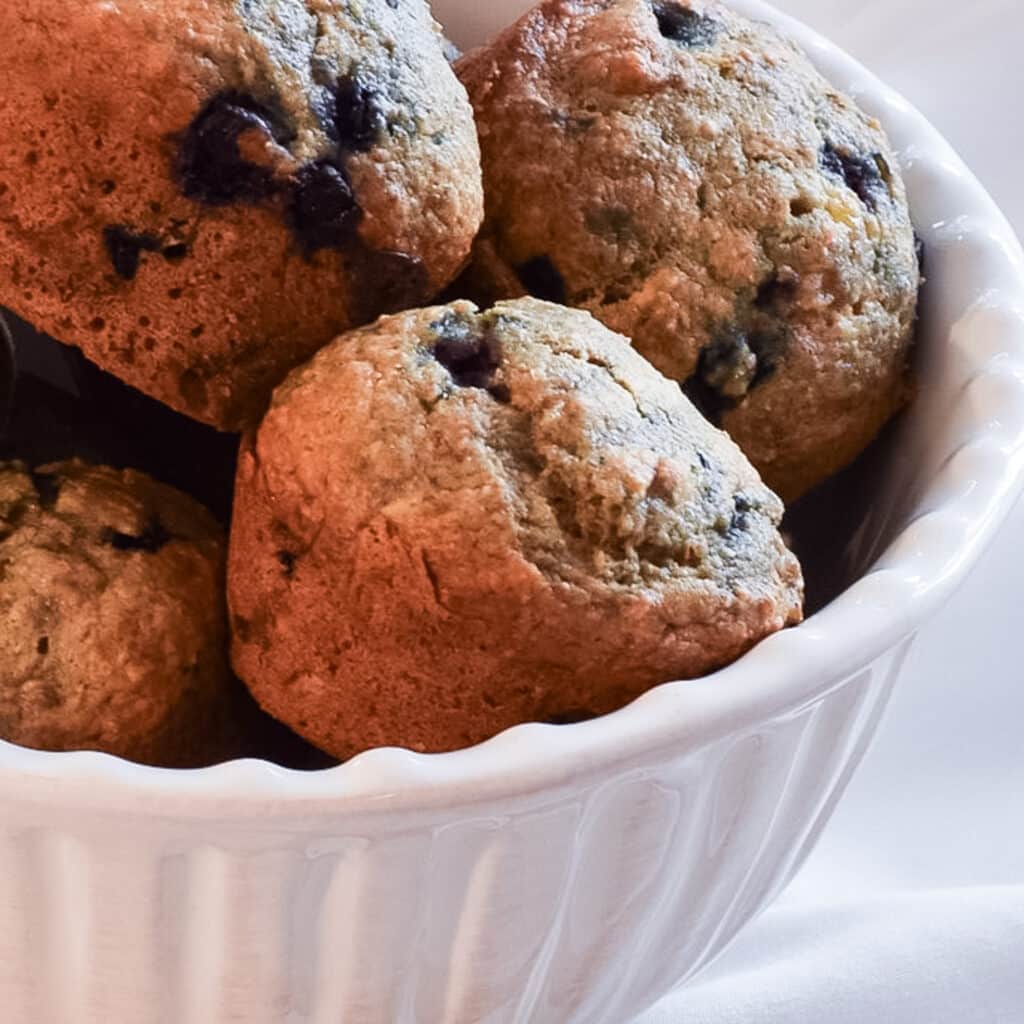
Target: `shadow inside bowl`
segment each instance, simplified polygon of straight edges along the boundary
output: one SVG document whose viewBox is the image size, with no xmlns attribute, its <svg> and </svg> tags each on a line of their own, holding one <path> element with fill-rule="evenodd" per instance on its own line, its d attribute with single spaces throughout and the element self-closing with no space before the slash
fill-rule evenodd
<svg viewBox="0 0 1024 1024">
<path fill-rule="evenodd" d="M 887 427 L 879 438 L 851 465 L 812 491 L 788 509 L 783 524 L 784 535 L 801 562 L 805 580 L 805 615 L 809 618 L 836 599 L 870 568 L 874 552 L 882 550 L 899 529 L 899 524 L 889 521 L 872 532 L 870 545 L 864 543 L 865 527 L 876 518 L 877 482 L 884 476 L 891 461 L 894 441 L 900 432 L 902 416 Z"/>
<path fill-rule="evenodd" d="M 187 493 L 209 508 L 225 526 L 229 523 L 238 437 L 222 433 L 181 415 L 132 388 L 90 363 L 78 349 L 66 346 L 41 333 L 10 312 L 1 311 L 13 338 L 17 377 L 6 431 L 0 423 L 0 460 L 20 459 L 32 466 L 76 457 L 109 465 L 140 470 Z"/>
</svg>

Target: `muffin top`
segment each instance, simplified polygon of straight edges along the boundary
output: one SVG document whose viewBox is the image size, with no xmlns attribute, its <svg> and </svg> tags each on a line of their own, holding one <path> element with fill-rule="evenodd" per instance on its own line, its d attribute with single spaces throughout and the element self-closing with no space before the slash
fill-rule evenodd
<svg viewBox="0 0 1024 1024">
<path fill-rule="evenodd" d="M 337 340 L 287 379 L 241 457 L 228 573 L 236 669 L 267 709 L 339 757 L 383 742 L 435 750 L 473 743 L 511 724 L 584 708 L 595 714 L 613 709 L 657 682 L 700 674 L 734 659 L 761 637 L 800 618 L 802 576 L 777 531 L 783 508 L 727 436 L 709 425 L 682 394 L 616 335 L 582 312 L 527 298 L 481 312 L 466 302 L 393 316 Z"/>
<path fill-rule="evenodd" d="M 227 664 L 223 586 L 224 540 L 222 531 L 204 509 L 186 496 L 141 474 L 71 461 L 30 470 L 20 463 L 0 463 L 0 738 L 43 749 L 96 749 L 150 763 L 183 766 L 215 759 L 228 751 L 228 712 L 234 685 Z"/>
<path fill-rule="evenodd" d="M 707 425 L 683 395 L 616 336 L 585 314 L 533 299 L 499 303 L 483 313 L 467 302 L 400 314 L 350 334 L 291 375 L 279 389 L 257 436 L 256 454 L 269 446 L 272 458 L 261 468 L 271 490 L 302 493 L 286 523 L 301 537 L 321 528 L 330 503 L 343 492 L 348 498 L 329 510 L 332 528 L 356 529 L 370 510 L 407 511 L 421 527 L 435 517 L 456 520 L 485 547 L 492 542 L 550 576 L 584 589 L 695 586 L 697 592 L 749 578 L 769 587 L 779 581 L 772 568 L 792 564 L 776 531 L 783 508 L 725 436 Z M 449 551 L 455 564 L 460 548 Z"/>
<path fill-rule="evenodd" d="M 466 56 L 457 67 L 476 109 L 483 157 L 487 209 L 484 239 L 532 294 L 581 306 L 627 336 L 664 374 L 686 385 L 707 414 L 731 433 L 773 487 L 792 499 L 855 456 L 908 395 L 906 360 L 916 308 L 919 268 L 904 188 L 891 147 L 878 124 L 822 78 L 798 49 L 768 26 L 747 20 L 715 2 L 660 0 L 545 0 L 487 46 Z"/>
<path fill-rule="evenodd" d="M 28 0 L 0 9 L 0 75 L 6 83 L 0 130 L 7 142 L 0 156 L 0 302 L 139 389 L 190 415 L 227 430 L 259 420 L 272 389 L 287 371 L 344 328 L 430 298 L 456 274 L 464 261 L 483 212 L 478 151 L 470 106 L 442 51 L 442 38 L 424 0 L 363 0 L 359 4 L 284 0 L 246 3 L 206 0 L 54 3 Z"/>
</svg>

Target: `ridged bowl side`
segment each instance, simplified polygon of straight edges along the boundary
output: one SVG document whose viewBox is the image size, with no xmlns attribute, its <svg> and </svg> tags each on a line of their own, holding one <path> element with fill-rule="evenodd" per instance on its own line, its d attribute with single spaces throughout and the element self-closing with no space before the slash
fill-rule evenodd
<svg viewBox="0 0 1024 1024">
<path fill-rule="evenodd" d="M 898 650 L 805 706 L 659 763 L 641 764 L 587 788 L 541 793 L 483 808 L 435 811 L 414 822 L 369 813 L 330 821 L 300 816 L 275 817 L 271 823 L 224 821 L 215 842 L 199 843 L 186 823 L 154 817 L 126 843 L 119 818 L 69 812 L 59 821 L 43 807 L 8 806 L 0 846 L 0 994 L 9 1021 L 56 1024 L 122 1021 L 180 1024 L 311 1022 L 315 1024 L 466 1024 L 470 1022 L 620 1024 L 713 957 L 792 875 L 834 806 L 877 723 L 903 652 Z"/>
</svg>

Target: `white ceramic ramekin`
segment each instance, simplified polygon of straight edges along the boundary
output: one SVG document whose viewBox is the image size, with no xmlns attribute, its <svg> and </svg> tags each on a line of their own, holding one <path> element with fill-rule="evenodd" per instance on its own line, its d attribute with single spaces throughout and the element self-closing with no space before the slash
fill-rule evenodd
<svg viewBox="0 0 1024 1024">
<path fill-rule="evenodd" d="M 332 771 L 302 775 L 253 761 L 193 773 L 160 772 L 94 754 L 42 754 L 0 745 L 0 1016 L 13 1024 L 214 1024 L 550 1022 L 554 1024 L 620 1024 L 701 968 L 786 883 L 812 846 L 865 750 L 915 631 L 962 579 L 1009 509 L 1024 482 L 1024 259 L 1008 225 L 953 152 L 917 113 L 834 47 L 755 0 L 737 0 L 736 6 L 793 32 L 828 76 L 884 121 L 901 155 L 918 227 L 929 251 L 918 400 L 894 437 L 852 556 L 866 571 L 848 591 L 801 627 L 769 639 L 739 663 L 706 680 L 661 686 L 616 715 L 572 727 L 524 725 L 470 751 L 438 756 L 376 750 Z"/>
</svg>

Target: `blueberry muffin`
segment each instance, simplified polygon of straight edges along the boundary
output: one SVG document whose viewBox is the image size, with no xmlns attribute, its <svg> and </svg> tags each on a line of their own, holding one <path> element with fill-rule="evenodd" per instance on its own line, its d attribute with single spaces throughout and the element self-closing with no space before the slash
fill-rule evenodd
<svg viewBox="0 0 1024 1024">
<path fill-rule="evenodd" d="M 5 84 L 0 126 L 0 302 L 135 387 L 196 418 L 228 430 L 258 419 L 272 388 L 292 367 L 341 330 L 433 296 L 460 270 L 482 215 L 479 155 L 470 106 L 442 51 L 442 38 L 423 0 L 363 0 L 359 4 L 305 0 L 204 0 L 53 3 L 27 0 L 0 6 L 0 76 Z"/>
<path fill-rule="evenodd" d="M 210 763 L 235 752 L 234 715 L 246 696 L 229 671 L 223 590 L 224 534 L 199 504 L 141 474 L 69 461 L 31 470 L 16 462 L 0 463 L 0 738 L 30 747 L 49 750 L 99 750 L 149 764 L 178 767 Z"/>
<path fill-rule="evenodd" d="M 482 147 L 487 210 L 484 238 L 529 293 L 583 307 L 628 336 L 662 373 L 681 383 L 709 417 L 728 431 L 773 488 L 789 501 L 854 459 L 912 393 L 907 369 L 920 277 L 904 186 L 883 129 L 820 76 L 798 49 L 767 26 L 746 20 L 711 0 L 545 0 L 487 47 L 466 56 L 458 67 L 476 110 Z"/>
<path fill-rule="evenodd" d="M 466 302 L 392 316 L 335 341 L 286 379 L 259 429 L 242 444 L 229 558 L 229 592 L 235 669 L 266 710 L 339 758 L 382 744 L 436 752 L 473 744 L 521 721 L 567 721 L 616 709 L 656 683 L 701 675 L 740 656 L 757 641 L 801 617 L 801 572 L 776 530 L 783 508 L 729 438 L 706 422 L 674 383 L 661 376 L 621 338 L 584 313 L 528 298 L 483 311 Z"/>
</svg>

